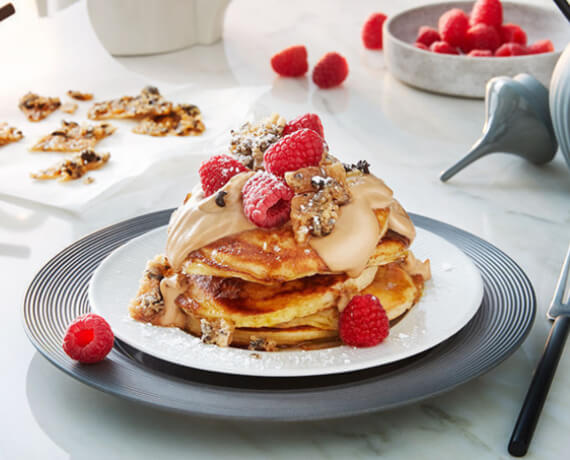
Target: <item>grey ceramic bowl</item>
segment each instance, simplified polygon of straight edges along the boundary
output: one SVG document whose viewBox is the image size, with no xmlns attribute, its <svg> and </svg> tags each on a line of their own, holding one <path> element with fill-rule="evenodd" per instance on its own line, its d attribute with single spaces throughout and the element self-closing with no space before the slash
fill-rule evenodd
<svg viewBox="0 0 570 460">
<path fill-rule="evenodd" d="M 553 69 L 562 51 L 570 41 L 570 28 L 566 20 L 556 8 L 549 8 L 520 3 L 503 2 L 504 23 L 517 23 L 526 31 L 529 44 L 541 39 L 550 39 L 554 45 L 556 52 L 534 55 L 498 58 L 485 58 L 438 54 L 416 48 L 414 44 L 419 27 L 425 25 L 437 28 L 438 18 L 446 11 L 452 8 L 459 8 L 469 13 L 474 2 L 445 2 L 406 10 L 388 19 L 384 25 L 384 53 L 387 66 L 392 75 L 410 85 L 433 92 L 464 97 L 483 98 L 487 81 L 496 76 L 513 76 L 519 73 L 529 73 L 548 87 Z"/>
</svg>

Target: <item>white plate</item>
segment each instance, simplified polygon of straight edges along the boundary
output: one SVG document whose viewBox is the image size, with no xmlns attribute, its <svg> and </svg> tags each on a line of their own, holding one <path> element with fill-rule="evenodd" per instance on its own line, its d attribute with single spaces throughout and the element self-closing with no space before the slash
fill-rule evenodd
<svg viewBox="0 0 570 460">
<path fill-rule="evenodd" d="M 437 345 L 457 332 L 473 317 L 481 303 L 483 292 L 483 284 L 480 274 L 469 258 L 455 246 L 433 233 L 417 227 L 417 237 L 413 245 L 414 254 L 421 259 L 431 259 L 432 279 L 426 283 L 423 297 L 409 313 L 391 329 L 389 337 L 377 347 L 359 349 L 347 346 L 310 351 L 255 352 L 262 357 L 257 359 L 252 351 L 203 344 L 199 339 L 176 328 L 164 328 L 136 322 L 129 317 L 127 306 L 136 293 L 146 262 L 157 254 L 163 253 L 166 239 L 166 227 L 161 227 L 132 240 L 109 255 L 95 271 L 90 283 L 89 298 L 92 310 L 106 318 L 118 338 L 146 354 L 180 365 L 214 372 L 268 377 L 273 376 L 287 377 L 330 374 L 360 370 L 390 363 L 410 357 Z"/>
</svg>

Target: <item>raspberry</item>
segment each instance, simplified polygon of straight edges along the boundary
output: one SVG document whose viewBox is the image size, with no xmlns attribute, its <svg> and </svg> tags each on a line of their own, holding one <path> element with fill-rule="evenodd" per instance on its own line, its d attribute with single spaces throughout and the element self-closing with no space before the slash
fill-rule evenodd
<svg viewBox="0 0 570 460">
<path fill-rule="evenodd" d="M 430 47 L 430 51 L 432 51 L 436 53 L 447 54 L 453 54 L 458 55 L 459 53 L 456 48 L 452 46 L 448 43 L 444 41 L 437 41 L 439 42 L 434 42 Z"/>
<path fill-rule="evenodd" d="M 419 29 L 417 38 L 416 39 L 416 43 L 421 43 L 428 47 L 434 42 L 442 40 L 440 35 L 438 31 L 431 27 L 427 26 L 421 26 Z"/>
<path fill-rule="evenodd" d="M 496 57 L 500 57 L 519 56 L 528 54 L 527 49 L 521 45 L 516 43 L 507 43 L 502 45 L 495 51 L 494 56 Z"/>
<path fill-rule="evenodd" d="M 517 43 L 524 46 L 527 44 L 527 38 L 526 34 L 523 29 L 519 26 L 515 24 L 507 23 L 509 24 L 504 24 L 500 27 L 499 32 L 501 39 L 502 43 Z"/>
<path fill-rule="evenodd" d="M 539 54 L 543 53 L 552 52 L 554 51 L 554 47 L 552 42 L 549 40 L 539 40 L 527 48 L 527 54 Z"/>
<path fill-rule="evenodd" d="M 385 311 L 377 297 L 369 294 L 354 296 L 341 314 L 339 322 L 339 333 L 340 337 L 345 344 L 357 347 L 368 347 L 376 345 L 383 341 L 389 334 L 389 320 Z"/>
<path fill-rule="evenodd" d="M 467 56 L 474 57 L 492 57 L 493 53 L 489 50 L 485 49 L 486 50 L 476 49 L 472 49 L 467 55 Z"/>
<path fill-rule="evenodd" d="M 83 363 L 94 363 L 103 360 L 113 347 L 114 340 L 114 336 L 110 326 L 101 316 L 91 313 L 79 317 L 70 324 L 64 337 L 63 348 L 66 353 L 73 359 Z"/>
<path fill-rule="evenodd" d="M 500 29 L 503 19 L 503 12 L 500 0 L 477 0 L 474 5 L 471 13 L 470 20 L 470 25 L 481 24 L 486 24 Z"/>
<path fill-rule="evenodd" d="M 298 77 L 304 75 L 308 70 L 307 51 L 305 46 L 300 45 L 296 46 L 292 46 L 283 50 L 271 57 L 271 65 L 274 71 L 280 75 L 286 77 Z"/>
<path fill-rule="evenodd" d="M 418 42 L 414 44 L 414 46 L 420 49 L 428 51 L 431 49 L 423 43 Z"/>
<path fill-rule="evenodd" d="M 324 138 L 324 132 L 322 123 L 317 114 L 307 113 L 296 118 L 290 121 L 286 124 L 282 133 L 283 136 L 290 134 L 303 128 L 307 128 L 313 130 L 323 138 Z"/>
<path fill-rule="evenodd" d="M 465 12 L 457 8 L 455 8 L 446 12 L 439 18 L 438 25 L 439 33 L 441 37 L 441 40 L 446 42 L 453 46 L 457 47 L 462 45 L 469 25 L 469 18 Z"/>
<path fill-rule="evenodd" d="M 227 155 L 216 155 L 207 160 L 202 162 L 199 168 L 199 174 L 203 191 L 206 197 L 211 195 L 221 188 L 234 176 L 239 173 L 249 171 L 242 163 Z"/>
<path fill-rule="evenodd" d="M 318 165 L 322 158 L 324 150 L 323 139 L 314 131 L 310 129 L 304 128 L 283 137 L 277 142 L 271 145 L 264 153 L 264 162 L 266 171 L 277 176 L 283 177 L 285 172 L 292 171 L 305 167 Z"/>
<path fill-rule="evenodd" d="M 317 63 L 313 70 L 312 78 L 315 84 L 319 87 L 325 89 L 337 86 L 341 84 L 345 80 L 348 75 L 348 64 L 345 58 L 336 52 L 328 52 Z"/>
<path fill-rule="evenodd" d="M 476 24 L 468 29 L 462 50 L 466 53 L 474 49 L 495 51 L 501 44 L 501 39 L 499 34 L 494 27 L 483 24 Z"/>
<path fill-rule="evenodd" d="M 243 209 L 246 216 L 251 222 L 260 227 L 268 228 L 281 225 L 289 219 L 291 199 L 293 198 L 294 193 L 284 182 L 274 175 L 263 171 L 259 171 L 246 182 L 242 190 L 243 198 Z"/>
<path fill-rule="evenodd" d="M 368 49 L 383 49 L 383 41 L 382 28 L 387 16 L 382 13 L 373 13 L 366 21 L 362 29 L 361 35 L 364 46 Z"/>
</svg>

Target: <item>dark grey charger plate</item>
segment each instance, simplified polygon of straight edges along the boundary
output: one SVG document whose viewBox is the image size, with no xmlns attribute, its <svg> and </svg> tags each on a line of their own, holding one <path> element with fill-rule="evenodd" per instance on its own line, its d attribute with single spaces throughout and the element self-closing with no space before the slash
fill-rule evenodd
<svg viewBox="0 0 570 460">
<path fill-rule="evenodd" d="M 462 330 L 441 344 L 415 357 L 389 365 L 343 374 L 311 377 L 269 378 L 238 376 L 197 370 L 172 364 L 142 353 L 117 340 L 112 351 L 104 361 L 95 365 L 77 365 L 63 352 L 61 344 L 67 325 L 76 317 L 89 311 L 88 286 L 91 275 L 101 261 L 113 250 L 145 232 L 167 223 L 172 210 L 165 210 L 131 219 L 98 231 L 78 241 L 61 252 L 43 267 L 30 284 L 24 300 L 23 319 L 27 335 L 39 352 L 60 369 L 82 382 L 103 391 L 135 401 L 171 410 L 204 416 L 277 421 L 310 420 L 340 417 L 387 409 L 421 400 L 449 390 L 488 371 L 511 355 L 522 342 L 532 326 L 536 309 L 534 291 L 528 278 L 518 265 L 500 250 L 476 236 L 441 222 L 417 215 L 411 215 L 415 225 L 437 234 L 459 247 L 471 258 L 480 271 L 484 282 L 484 297 L 478 312 Z"/>
</svg>

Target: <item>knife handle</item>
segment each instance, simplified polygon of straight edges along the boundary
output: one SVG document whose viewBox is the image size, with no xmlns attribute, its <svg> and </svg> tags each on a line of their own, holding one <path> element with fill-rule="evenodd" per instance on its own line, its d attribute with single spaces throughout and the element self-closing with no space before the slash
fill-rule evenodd
<svg viewBox="0 0 570 460">
<path fill-rule="evenodd" d="M 517 420 L 507 449 L 512 456 L 521 457 L 526 454 L 540 414 L 550 387 L 556 369 L 570 328 L 570 316 L 560 315 L 555 320 L 550 332 L 541 358 L 537 366 Z"/>
</svg>

